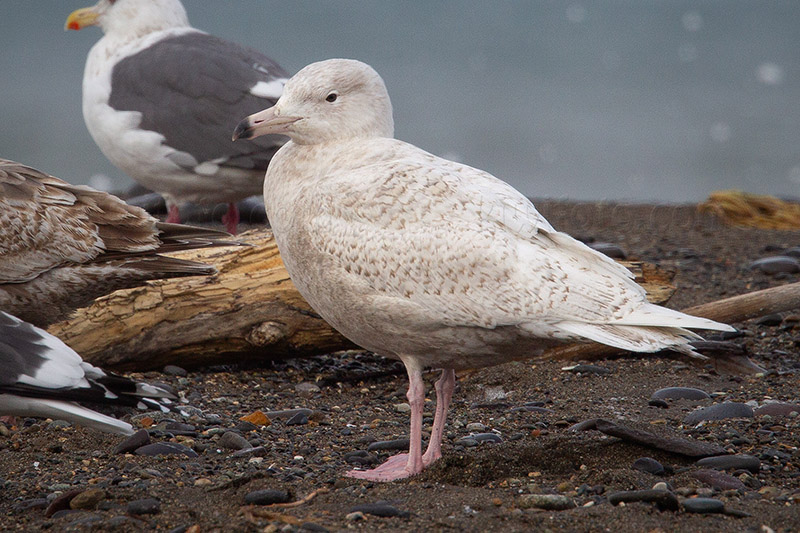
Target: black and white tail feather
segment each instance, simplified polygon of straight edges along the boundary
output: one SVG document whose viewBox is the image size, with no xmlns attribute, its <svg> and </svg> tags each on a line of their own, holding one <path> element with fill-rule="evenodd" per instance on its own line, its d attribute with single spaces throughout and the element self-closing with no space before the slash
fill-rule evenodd
<svg viewBox="0 0 800 533">
<path fill-rule="evenodd" d="M 77 403 L 110 404 L 135 407 L 144 410 L 171 411 L 170 405 L 176 398 L 171 392 L 162 387 L 136 381 L 104 371 L 82 360 L 78 354 L 56 337 L 7 313 L 0 311 L 0 415 L 46 417 L 65 420 L 104 431 L 126 435 L 135 432 L 130 424 L 85 407 Z"/>
</svg>

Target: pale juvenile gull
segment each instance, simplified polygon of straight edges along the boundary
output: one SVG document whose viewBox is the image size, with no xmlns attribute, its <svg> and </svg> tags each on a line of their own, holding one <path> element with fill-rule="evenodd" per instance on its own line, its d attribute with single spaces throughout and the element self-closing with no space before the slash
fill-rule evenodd
<svg viewBox="0 0 800 533">
<path fill-rule="evenodd" d="M 82 406 L 77 403 L 110 404 L 168 411 L 173 395 L 164 388 L 136 381 L 106 372 L 83 361 L 79 355 L 57 338 L 47 332 L 4 312 L 0 311 L 0 380 L 0 415 L 43 417 L 64 420 L 108 432 L 128 435 L 134 432 L 130 424 Z"/>
<path fill-rule="evenodd" d="M 179 206 L 187 201 L 202 204 L 228 202 L 229 208 L 223 220 L 229 232 L 235 234 L 239 217 L 236 201 L 261 192 L 264 173 L 270 159 L 285 139 L 273 136 L 236 146 L 230 143 L 230 133 L 240 117 L 274 104 L 280 94 L 287 75 L 273 60 L 258 52 L 218 38 L 191 27 L 180 0 L 102 0 L 94 6 L 77 10 L 69 15 L 65 27 L 77 30 L 96 24 L 105 34 L 92 48 L 87 57 L 83 81 L 83 114 L 87 128 L 100 149 L 113 164 L 144 186 L 163 195 L 168 207 L 168 222 L 180 222 Z"/>
<path fill-rule="evenodd" d="M 324 319 L 357 345 L 404 362 L 410 381 L 408 395 L 411 413 L 410 453 L 396 456 L 374 470 L 348 472 L 353 477 L 382 482 L 417 474 L 441 456 L 441 440 L 457 369 L 487 366 L 541 353 L 543 349 L 568 341 L 595 341 L 626 350 L 646 352 L 668 349 L 695 355 L 688 341 L 699 337 L 685 328 L 732 330 L 730 326 L 650 304 L 628 270 L 564 233 L 557 232 L 521 193 L 486 172 L 432 155 L 393 137 L 392 105 L 382 79 L 371 67 L 355 60 L 334 59 L 308 65 L 289 80 L 276 106 L 242 120 L 233 137 L 280 133 L 291 138 L 274 157 L 265 177 L 264 197 L 281 256 L 298 290 Z M 437 402 L 429 446 L 422 454 L 421 427 L 425 394 L 421 371 L 428 366 L 444 369 L 436 384 Z"/>
<path fill-rule="evenodd" d="M 237 244 L 224 240 L 228 233 L 209 229 L 160 222 L 142 209 L 127 204 L 115 196 L 83 186 L 76 186 L 22 164 L 0 158 L 0 309 L 42 328 L 65 317 L 74 309 L 86 305 L 96 298 L 118 289 L 136 286 L 147 280 L 180 276 L 208 275 L 217 271 L 211 266 L 161 255 L 166 252 L 210 246 Z"/>
</svg>

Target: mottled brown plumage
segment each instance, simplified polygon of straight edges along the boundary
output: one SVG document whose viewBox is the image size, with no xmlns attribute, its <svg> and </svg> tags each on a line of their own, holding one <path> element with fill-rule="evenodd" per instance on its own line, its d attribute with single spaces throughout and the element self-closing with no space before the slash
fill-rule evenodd
<svg viewBox="0 0 800 533">
<path fill-rule="evenodd" d="M 76 186 L 16 162 L 0 159 L 0 309 L 41 327 L 62 319 L 73 309 L 87 304 L 97 297 L 121 288 L 136 286 L 146 280 L 185 275 L 207 275 L 215 272 L 214 268 L 200 263 L 167 257 L 159 254 L 178 250 L 223 244 L 226 233 L 208 229 L 160 222 L 141 209 L 127 204 L 115 196 L 83 186 Z"/>
</svg>

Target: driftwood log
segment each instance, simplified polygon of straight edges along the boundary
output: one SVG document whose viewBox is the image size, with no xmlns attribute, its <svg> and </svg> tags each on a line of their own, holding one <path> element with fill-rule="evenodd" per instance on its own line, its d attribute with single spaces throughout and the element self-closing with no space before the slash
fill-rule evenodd
<svg viewBox="0 0 800 533">
<path fill-rule="evenodd" d="M 91 306 L 78 310 L 71 319 L 51 326 L 50 332 L 62 339 L 91 363 L 115 370 L 136 370 L 159 369 L 170 363 L 188 368 L 216 364 L 275 359 L 322 354 L 355 347 L 315 314 L 293 286 L 280 258 L 276 244 L 269 230 L 258 230 L 239 235 L 238 240 L 251 244 L 246 247 L 212 248 L 175 253 L 176 257 L 201 261 L 215 265 L 219 272 L 216 276 L 183 278 L 151 282 L 141 287 L 118 291 L 95 301 Z M 671 283 L 675 273 L 642 262 L 625 262 L 646 289 L 651 302 L 665 303 L 676 289 Z"/>
</svg>

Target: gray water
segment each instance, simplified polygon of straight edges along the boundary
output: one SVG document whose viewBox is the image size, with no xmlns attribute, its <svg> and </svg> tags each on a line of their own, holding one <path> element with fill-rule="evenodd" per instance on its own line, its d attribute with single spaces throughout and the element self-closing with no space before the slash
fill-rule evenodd
<svg viewBox="0 0 800 533">
<path fill-rule="evenodd" d="M 444 1 L 233 1 L 184 0 L 195 27 L 266 52 L 292 73 L 311 61 L 334 57 L 352 57 L 368 62 L 384 76 L 394 104 L 397 136 L 424 149 L 489 171 L 531 196 L 593 200 L 622 200 L 672 202 L 700 201 L 715 189 L 730 188 L 784 196 L 800 196 L 800 2 L 716 0 L 700 1 L 508 1 L 486 0 Z M 73 182 L 120 190 L 132 182 L 106 161 L 87 133 L 81 115 L 81 81 L 86 52 L 100 36 L 99 28 L 64 33 L 63 22 L 70 11 L 89 4 L 81 0 L 0 0 L 0 156 L 21 161 Z"/>
</svg>

